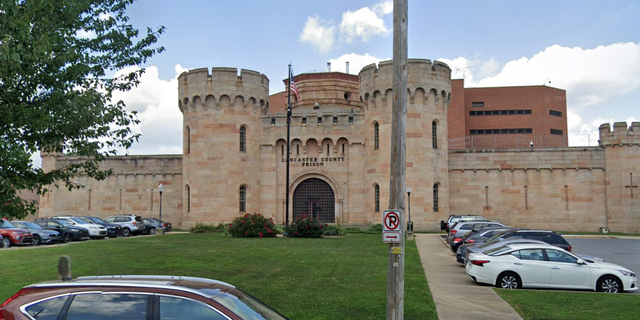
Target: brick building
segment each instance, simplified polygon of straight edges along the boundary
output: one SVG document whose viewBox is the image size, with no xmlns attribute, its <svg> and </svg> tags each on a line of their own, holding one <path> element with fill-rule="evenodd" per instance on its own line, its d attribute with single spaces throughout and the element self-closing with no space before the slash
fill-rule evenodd
<svg viewBox="0 0 640 320">
<path fill-rule="evenodd" d="M 463 80 L 450 80 L 451 69 L 444 63 L 411 58 L 408 63 L 406 186 L 411 188 L 411 216 L 415 230 L 439 230 L 439 221 L 451 214 L 479 214 L 516 226 L 565 230 L 596 231 L 603 226 L 619 232 L 640 232 L 640 194 L 632 175 L 640 176 L 640 122 L 627 128 L 626 124 L 616 123 L 612 132 L 608 124 L 600 127 L 600 147 L 567 148 L 565 91 L 545 86 L 489 88 L 464 88 Z M 193 69 L 178 76 L 179 107 L 183 115 L 183 154 L 113 157 L 100 165 L 114 170 L 114 175 L 101 182 L 78 179 L 87 187 L 81 191 L 53 190 L 39 200 L 39 215 L 68 214 L 88 214 L 100 216 L 122 213 L 157 216 L 159 208 L 158 184 L 164 184 L 162 216 L 177 226 L 187 228 L 198 222 L 227 223 L 244 212 L 259 212 L 282 224 L 285 220 L 286 178 L 286 97 L 284 93 L 269 95 L 269 78 L 257 72 L 232 68 Z M 293 102 L 290 161 L 290 217 L 304 214 L 313 215 L 325 222 L 361 225 L 379 223 L 388 204 L 392 94 L 392 62 L 387 61 L 362 68 L 358 76 L 336 72 L 302 74 L 294 77 L 302 98 Z M 81 160 L 62 155 L 43 154 L 43 170 Z"/>
</svg>

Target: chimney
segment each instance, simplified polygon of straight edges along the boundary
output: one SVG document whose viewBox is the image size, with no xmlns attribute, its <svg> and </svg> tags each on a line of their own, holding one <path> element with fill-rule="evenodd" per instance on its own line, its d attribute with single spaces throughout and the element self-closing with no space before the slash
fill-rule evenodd
<svg viewBox="0 0 640 320">
<path fill-rule="evenodd" d="M 327 72 L 331 72 L 331 62 L 327 62 Z"/>
<path fill-rule="evenodd" d="M 349 63 L 347 60 L 346 65 L 346 73 L 349 74 Z"/>
</svg>

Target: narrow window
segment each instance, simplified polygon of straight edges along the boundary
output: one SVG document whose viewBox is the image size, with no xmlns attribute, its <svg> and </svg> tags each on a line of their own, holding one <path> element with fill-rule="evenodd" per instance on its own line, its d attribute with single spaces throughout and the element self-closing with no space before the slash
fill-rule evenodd
<svg viewBox="0 0 640 320">
<path fill-rule="evenodd" d="M 327 144 L 327 153 L 326 151 L 327 157 L 330 153 L 330 146 L 331 145 Z"/>
<path fill-rule="evenodd" d="M 525 206 L 525 210 L 529 210 L 528 201 L 528 186 L 524 186 L 524 194 Z"/>
<path fill-rule="evenodd" d="M 302 124 L 305 125 L 306 125 L 307 121 L 307 119 L 308 118 L 304 117 L 302 119 Z"/>
<path fill-rule="evenodd" d="M 191 127 L 187 126 L 185 131 L 186 139 L 186 153 L 189 154 L 190 152 L 190 128 Z"/>
<path fill-rule="evenodd" d="M 335 117 L 334 115 L 333 120 L 333 124 L 337 124 L 338 122 L 338 117 Z"/>
<path fill-rule="evenodd" d="M 240 212 L 246 212 L 246 186 L 241 186 L 239 192 L 239 206 Z"/>
<path fill-rule="evenodd" d="M 376 122 L 374 125 L 374 150 L 378 150 L 379 148 L 379 124 Z"/>
<path fill-rule="evenodd" d="M 345 144 L 342 144 L 342 154 L 346 153 L 345 152 Z"/>
<path fill-rule="evenodd" d="M 299 155 L 300 153 L 300 149 L 299 151 L 300 146 L 298 145 L 296 145 L 297 154 Z"/>
<path fill-rule="evenodd" d="M 240 152 L 245 153 L 246 153 L 246 128 L 245 126 L 241 126 L 240 131 Z"/>
<path fill-rule="evenodd" d="M 276 119 L 275 118 L 271 118 L 271 124 L 272 126 L 276 124 Z"/>
<path fill-rule="evenodd" d="M 186 185 L 187 199 L 187 212 L 190 212 L 191 204 L 191 199 L 190 186 L 188 185 Z"/>
<path fill-rule="evenodd" d="M 375 188 L 375 212 L 379 212 L 380 210 L 380 192 L 379 185 L 376 184 L 374 188 Z"/>
<path fill-rule="evenodd" d="M 433 208 L 434 212 L 438 212 L 438 184 L 434 184 L 433 187 Z"/>
<path fill-rule="evenodd" d="M 353 124 L 354 122 L 354 118 L 353 116 L 349 116 L 348 120 L 349 124 Z"/>
<path fill-rule="evenodd" d="M 550 133 L 553 135 L 563 135 L 563 130 L 554 129 L 550 129 Z"/>
<path fill-rule="evenodd" d="M 549 114 L 553 116 L 563 117 L 562 116 L 562 112 L 553 110 L 549 110 Z"/>
<path fill-rule="evenodd" d="M 565 205 L 566 203 L 565 210 L 569 211 L 569 189 L 568 185 L 566 185 L 564 186 L 565 196 Z"/>
<path fill-rule="evenodd" d="M 484 107 L 484 102 L 472 102 L 472 107 Z"/>
<path fill-rule="evenodd" d="M 436 121 L 433 121 L 432 124 L 432 141 L 433 149 L 437 149 L 437 125 Z"/>
<path fill-rule="evenodd" d="M 318 117 L 317 120 L 318 125 L 322 124 L 322 117 Z"/>
<path fill-rule="evenodd" d="M 489 210 L 489 187 L 487 186 L 485 186 L 485 210 Z"/>
</svg>

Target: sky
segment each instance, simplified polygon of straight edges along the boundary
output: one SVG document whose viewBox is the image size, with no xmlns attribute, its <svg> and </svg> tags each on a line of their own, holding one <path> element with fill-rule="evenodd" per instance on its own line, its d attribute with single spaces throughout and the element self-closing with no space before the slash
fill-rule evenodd
<svg viewBox="0 0 640 320">
<path fill-rule="evenodd" d="M 599 125 L 603 123 L 640 121 L 640 1 L 594 1 L 588 0 L 540 1 L 472 0 L 442 1 L 408 0 L 408 57 L 444 61 L 452 67 L 452 79 L 465 79 L 465 87 L 547 85 L 566 90 L 569 135 L 597 135 Z M 254 70 L 264 74 L 270 79 L 270 95 L 282 91 L 290 62 L 296 74 L 326 70 L 327 62 L 332 62 L 332 71 L 345 71 L 345 62 L 350 61 L 350 73 L 357 74 L 362 66 L 393 58 L 393 1 L 340 0 L 296 1 L 138 0 L 127 9 L 131 23 L 142 31 L 163 25 L 167 29 L 158 42 L 167 50 L 149 59 L 144 67 L 146 72 L 139 87 L 116 97 L 126 103 L 129 110 L 136 110 L 142 123 L 133 129 L 142 134 L 142 139 L 129 150 L 128 154 L 182 154 L 182 115 L 178 108 L 177 76 L 183 71 L 194 68 L 229 67 Z"/>
</svg>

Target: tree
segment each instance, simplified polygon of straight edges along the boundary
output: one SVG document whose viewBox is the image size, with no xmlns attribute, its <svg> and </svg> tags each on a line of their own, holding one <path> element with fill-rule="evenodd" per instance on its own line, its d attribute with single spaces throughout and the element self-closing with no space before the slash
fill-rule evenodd
<svg viewBox="0 0 640 320">
<path fill-rule="evenodd" d="M 22 218 L 35 211 L 35 203 L 19 199 L 17 190 L 30 190 L 42 195 L 50 188 L 62 185 L 70 190 L 81 187 L 72 178 L 81 175 L 100 180 L 106 178 L 111 171 L 99 169 L 99 162 L 116 153 L 118 149 L 127 149 L 140 138 L 129 127 L 139 123 L 136 113 L 127 111 L 123 101 L 112 101 L 112 93 L 119 91 L 127 91 L 136 86 L 144 69 L 129 67 L 141 65 L 155 54 L 164 51 L 164 47 L 156 47 L 156 41 L 165 28 L 147 29 L 146 35 L 141 35 L 129 22 L 125 9 L 136 0 L 1 0 L 0 5 L 0 216 Z M 85 160 L 45 172 L 33 164 L 30 157 L 38 151 L 81 156 Z M 121 76 L 108 76 L 120 70 Z M 126 68 L 132 72 L 121 72 Z"/>
</svg>

